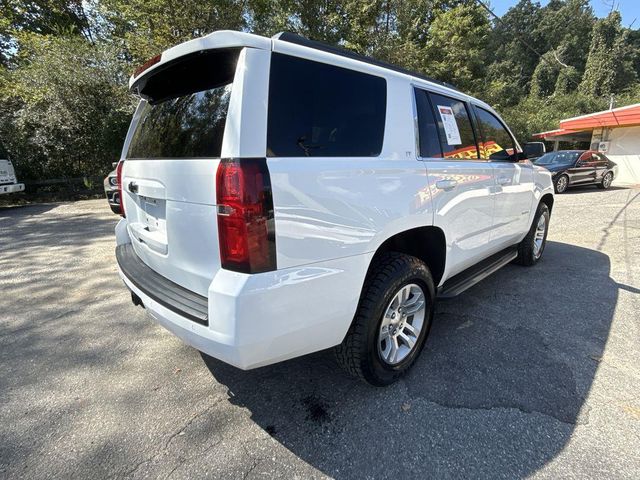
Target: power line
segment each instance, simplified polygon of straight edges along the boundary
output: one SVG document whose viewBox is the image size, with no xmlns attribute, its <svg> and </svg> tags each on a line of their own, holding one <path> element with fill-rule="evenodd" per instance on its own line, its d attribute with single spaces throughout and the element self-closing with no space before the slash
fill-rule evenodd
<svg viewBox="0 0 640 480">
<path fill-rule="evenodd" d="M 528 49 L 537 55 L 540 60 L 544 62 L 553 67 L 558 66 L 558 65 L 562 68 L 566 68 L 570 67 L 561 62 L 554 54 L 554 58 L 557 60 L 557 65 L 551 62 L 541 54 L 515 32 L 512 32 L 517 40 Z M 481 0 L 476 0 L 478 4 L 488 12 L 499 23 L 504 27 L 510 30 L 504 21 L 496 14 Z M 566 78 L 577 87 L 579 87 L 579 83 L 575 82 L 567 73 Z"/>
</svg>

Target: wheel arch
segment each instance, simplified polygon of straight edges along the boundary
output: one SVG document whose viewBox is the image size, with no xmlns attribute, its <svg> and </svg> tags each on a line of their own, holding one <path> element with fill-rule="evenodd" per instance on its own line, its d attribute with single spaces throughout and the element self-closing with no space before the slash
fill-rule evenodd
<svg viewBox="0 0 640 480">
<path fill-rule="evenodd" d="M 365 279 L 367 278 L 377 259 L 385 253 L 393 251 L 413 256 L 423 261 L 428 267 L 433 278 L 434 284 L 437 288 L 444 273 L 446 262 L 446 238 L 443 230 L 438 227 L 432 226 L 426 226 L 424 227 L 418 227 L 396 233 L 382 242 L 375 252 L 367 270 Z"/>
<path fill-rule="evenodd" d="M 554 202 L 554 198 L 553 194 L 549 193 L 547 193 L 542 196 L 539 203 L 544 203 L 548 208 L 550 213 L 551 213 L 553 208 Z"/>
</svg>

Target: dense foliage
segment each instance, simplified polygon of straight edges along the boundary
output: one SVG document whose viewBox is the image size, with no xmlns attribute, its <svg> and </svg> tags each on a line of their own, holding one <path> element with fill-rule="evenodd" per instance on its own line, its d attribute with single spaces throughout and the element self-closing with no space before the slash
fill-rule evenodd
<svg viewBox="0 0 640 480">
<path fill-rule="evenodd" d="M 129 73 L 138 65 L 171 45 L 220 29 L 237 29 L 269 35 L 286 30 L 335 44 L 413 69 L 450 83 L 495 105 L 523 142 L 535 132 L 555 128 L 559 119 L 608 108 L 613 98 L 617 107 L 640 101 L 640 31 L 622 27 L 619 13 L 614 11 L 606 18 L 596 19 L 587 0 L 552 0 L 544 7 L 530 0 L 521 0 L 497 22 L 476 0 L 181 0 L 0 0 L 0 145 L 15 161 L 24 179 L 105 174 L 118 156 L 135 102 L 125 89 Z"/>
</svg>

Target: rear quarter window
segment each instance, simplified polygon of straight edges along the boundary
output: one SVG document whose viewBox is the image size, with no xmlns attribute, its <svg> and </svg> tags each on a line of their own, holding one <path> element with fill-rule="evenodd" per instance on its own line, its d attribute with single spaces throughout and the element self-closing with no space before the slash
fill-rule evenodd
<svg viewBox="0 0 640 480">
<path fill-rule="evenodd" d="M 386 82 L 383 78 L 331 65 L 281 54 L 273 53 L 271 63 L 269 94 L 267 138 L 267 154 L 271 157 L 366 157 L 379 155 L 382 150 L 386 115 Z"/>
<path fill-rule="evenodd" d="M 430 103 L 427 91 L 419 89 L 414 89 L 416 105 L 416 109 L 418 124 L 418 146 L 420 156 L 424 158 L 437 158 L 442 157 L 442 154 L 438 132 L 438 126 L 435 119 L 432 107 Z"/>
</svg>

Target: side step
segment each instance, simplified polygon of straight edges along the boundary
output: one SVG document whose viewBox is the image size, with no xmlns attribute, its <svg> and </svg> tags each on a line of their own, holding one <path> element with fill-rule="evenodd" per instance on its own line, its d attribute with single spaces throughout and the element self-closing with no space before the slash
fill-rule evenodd
<svg viewBox="0 0 640 480">
<path fill-rule="evenodd" d="M 493 273 L 516 258 L 518 254 L 517 245 L 501 251 L 493 255 L 473 266 L 463 271 L 446 281 L 438 290 L 438 298 L 451 298 L 458 295 Z"/>
</svg>

